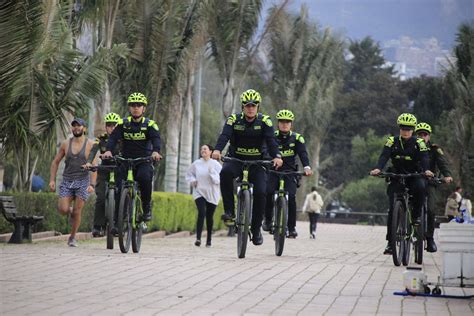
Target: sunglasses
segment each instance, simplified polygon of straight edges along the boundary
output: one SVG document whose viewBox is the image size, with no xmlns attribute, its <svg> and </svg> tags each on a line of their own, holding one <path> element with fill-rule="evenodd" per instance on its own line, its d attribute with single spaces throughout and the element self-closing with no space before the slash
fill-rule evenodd
<svg viewBox="0 0 474 316">
<path fill-rule="evenodd" d="M 117 123 L 109 122 L 107 124 L 106 122 L 106 127 L 115 127 Z"/>
<path fill-rule="evenodd" d="M 414 129 L 410 127 L 405 127 L 403 126 L 399 128 L 404 131 L 410 131 Z"/>
<path fill-rule="evenodd" d="M 429 135 L 429 133 L 425 132 L 418 132 L 417 135 L 421 137 L 424 137 Z"/>
<path fill-rule="evenodd" d="M 143 107 L 145 105 L 142 103 L 129 103 L 128 106 L 131 107 L 135 108 L 139 107 Z"/>
<path fill-rule="evenodd" d="M 256 103 L 248 103 L 244 104 L 244 107 L 256 107 L 259 105 Z"/>
</svg>

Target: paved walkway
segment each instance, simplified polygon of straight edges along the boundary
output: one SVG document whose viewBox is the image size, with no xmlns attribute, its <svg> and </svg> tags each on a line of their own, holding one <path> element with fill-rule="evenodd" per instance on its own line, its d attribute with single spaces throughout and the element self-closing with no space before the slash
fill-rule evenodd
<svg viewBox="0 0 474 316">
<path fill-rule="evenodd" d="M 319 224 L 316 241 L 308 238 L 307 223 L 297 223 L 300 234 L 297 240 L 287 240 L 283 257 L 275 257 L 273 242 L 269 235 L 264 234 L 264 245 L 257 247 L 250 245 L 246 259 L 236 259 L 236 238 L 218 237 L 213 239 L 213 248 L 195 247 L 193 237 L 145 239 L 140 254 L 121 254 L 119 249 L 105 250 L 105 240 L 81 241 L 78 248 L 69 248 L 62 242 L 45 242 L 26 245 L 0 245 L 0 315 L 207 315 L 382 315 L 474 315 L 474 300 L 395 296 L 392 292 L 402 290 L 403 267 L 394 267 L 390 256 L 383 256 L 385 228 L 380 227 L 327 224 Z M 430 281 L 435 281 L 441 270 L 441 254 L 427 254 L 424 267 Z M 446 288 L 446 293 L 458 295 L 474 294 L 474 289 Z"/>
</svg>

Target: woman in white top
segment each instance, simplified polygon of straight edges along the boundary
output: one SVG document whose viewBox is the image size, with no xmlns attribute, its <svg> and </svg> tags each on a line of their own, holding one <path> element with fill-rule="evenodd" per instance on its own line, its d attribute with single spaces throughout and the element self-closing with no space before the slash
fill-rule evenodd
<svg viewBox="0 0 474 316">
<path fill-rule="evenodd" d="M 310 238 L 315 239 L 315 235 L 317 224 L 321 209 L 323 205 L 323 201 L 322 198 L 317 191 L 316 187 L 312 187 L 311 192 L 306 195 L 305 201 L 303 207 L 303 212 L 307 212 L 309 216 L 310 224 Z"/>
<path fill-rule="evenodd" d="M 207 237 L 206 247 L 210 247 L 213 224 L 213 215 L 220 198 L 220 177 L 219 175 L 222 167 L 215 159 L 210 159 L 213 148 L 209 145 L 202 145 L 200 152 L 201 158 L 193 162 L 187 172 L 186 179 L 191 185 L 193 188 L 193 195 L 198 211 L 198 215 L 196 229 L 196 237 L 195 246 L 201 246 L 201 238 L 204 221 L 206 217 Z"/>
</svg>

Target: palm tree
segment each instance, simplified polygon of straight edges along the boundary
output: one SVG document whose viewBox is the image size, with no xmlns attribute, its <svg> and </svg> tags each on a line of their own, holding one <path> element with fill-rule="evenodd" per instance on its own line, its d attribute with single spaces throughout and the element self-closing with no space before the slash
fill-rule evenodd
<svg viewBox="0 0 474 316">
<path fill-rule="evenodd" d="M 39 158 L 39 153 L 54 147 L 56 127 L 65 132 L 68 113 L 79 113 L 84 110 L 88 100 L 100 94 L 106 71 L 105 63 L 106 57 L 102 52 L 90 59 L 84 56 L 74 48 L 72 33 L 66 18 L 71 15 L 72 7 L 52 1 L 45 4 L 26 1 L 4 4 L 0 11 L 0 18 L 4 32 L 0 39 L 0 47 L 8 47 L 10 57 L 0 67 L 0 73 L 5 74 L 1 81 L 5 83 L 0 94 L 1 99 L 5 103 L 2 107 L 0 117 L 1 142 L 3 146 L 3 156 L 10 154 L 15 157 L 17 176 L 17 190 L 29 190 L 32 176 Z"/>
<path fill-rule="evenodd" d="M 306 137 L 308 150 L 311 158 L 313 167 L 318 171 L 320 163 L 320 152 L 329 128 L 329 119 L 335 107 L 334 101 L 335 93 L 339 89 L 341 80 L 341 66 L 343 62 L 343 42 L 332 35 L 328 28 L 323 32 L 307 20 L 307 8 L 303 7 L 299 15 L 292 15 L 285 11 L 279 13 L 269 32 L 268 41 L 270 48 L 270 61 L 272 69 L 273 99 L 279 100 L 279 106 L 285 106 L 294 111 L 297 117 L 295 124 L 297 130 L 303 133 Z M 316 172 L 315 185 L 319 184 L 319 172 Z"/>
<path fill-rule="evenodd" d="M 454 101 L 454 107 L 449 116 L 453 127 L 451 131 L 453 137 L 454 143 L 453 153 L 457 156 L 454 160 L 459 161 L 458 171 L 461 178 L 461 182 L 466 191 L 472 192 L 474 188 L 474 102 L 474 21 L 469 23 L 464 23 L 459 26 L 456 38 L 456 45 L 454 49 L 454 54 L 456 58 L 456 63 L 452 65 L 446 76 L 447 85 L 451 93 L 451 97 Z"/>
<path fill-rule="evenodd" d="M 221 103 L 221 107 L 224 118 L 228 116 L 232 113 L 234 107 L 235 93 L 235 75 L 237 71 L 238 62 L 241 57 L 242 50 L 247 47 L 257 28 L 259 16 L 263 1 L 259 0 L 250 0 L 228 1 L 209 0 L 206 3 L 204 11 L 206 15 L 205 20 L 208 22 L 207 29 L 209 36 L 209 49 L 212 57 L 216 64 L 223 83 L 223 91 Z"/>
</svg>

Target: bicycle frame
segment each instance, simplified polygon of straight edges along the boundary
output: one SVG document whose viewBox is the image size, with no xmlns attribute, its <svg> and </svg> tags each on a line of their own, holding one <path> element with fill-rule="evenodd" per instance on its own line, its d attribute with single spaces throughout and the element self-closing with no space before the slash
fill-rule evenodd
<svg viewBox="0 0 474 316">
<path fill-rule="evenodd" d="M 137 222 L 136 218 L 137 212 L 140 216 L 143 214 L 143 210 L 141 201 L 141 197 L 138 193 L 138 188 L 137 183 L 134 178 L 133 172 L 135 164 L 142 162 L 149 162 L 150 158 L 148 157 L 131 159 L 123 158 L 119 156 L 116 156 L 115 159 L 120 162 L 126 164 L 127 168 L 127 177 L 122 184 L 122 188 L 128 188 L 129 190 L 130 198 L 134 201 L 132 209 L 131 218 L 131 224 L 133 229 L 138 229 L 138 227 L 141 223 L 142 229 L 146 230 L 148 225 L 143 221 Z"/>
</svg>

